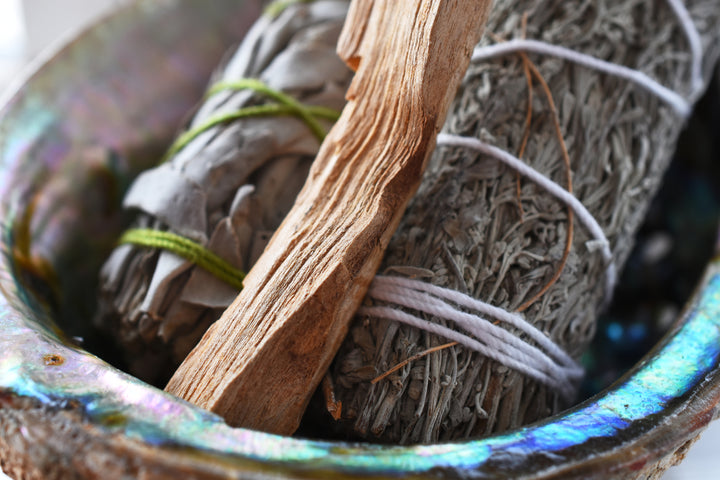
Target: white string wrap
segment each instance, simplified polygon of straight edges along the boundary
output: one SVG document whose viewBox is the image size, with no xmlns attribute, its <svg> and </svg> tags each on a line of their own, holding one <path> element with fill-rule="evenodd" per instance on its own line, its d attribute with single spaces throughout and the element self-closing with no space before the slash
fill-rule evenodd
<svg viewBox="0 0 720 480">
<path fill-rule="evenodd" d="M 566 190 L 513 155 L 497 147 L 490 145 L 475 138 L 442 133 L 437 136 L 437 146 L 445 146 L 464 147 L 492 157 L 501 161 L 522 175 L 530 179 L 570 207 L 574 212 L 581 223 L 586 227 L 597 242 L 607 266 L 605 287 L 607 296 L 614 290 L 617 280 L 617 271 L 610 248 L 610 244 L 598 222 L 579 200 Z"/>
<path fill-rule="evenodd" d="M 670 6 L 674 12 L 684 32 L 690 47 L 691 55 L 691 86 L 692 90 L 691 97 L 692 101 L 703 90 L 704 82 L 702 71 L 702 60 L 703 54 L 701 37 L 686 7 L 681 0 L 667 0 Z"/>
<path fill-rule="evenodd" d="M 384 306 L 365 306 L 360 309 L 360 314 L 399 321 L 431 332 L 455 341 L 538 381 L 550 385 L 569 397 L 572 393 L 572 388 L 583 375 L 583 369 L 547 336 L 525 320 L 521 315 L 509 312 L 453 290 L 437 286 L 424 282 L 401 277 L 376 275 L 368 294 L 373 299 L 431 315 L 451 322 L 472 335 L 472 337 L 439 324 L 433 323 L 401 310 Z M 514 328 L 538 346 L 532 345 L 516 334 L 489 321 L 485 316 L 489 316 Z"/>
<path fill-rule="evenodd" d="M 516 313 L 512 313 L 456 291 L 405 277 L 376 275 L 368 291 L 368 298 L 384 304 L 362 306 L 358 314 L 401 322 L 457 342 L 485 356 L 555 389 L 568 400 L 573 394 L 574 389 L 583 374 L 583 368 L 546 335 Z M 633 82 L 667 103 L 683 118 L 687 118 L 692 110 L 692 102 L 703 88 L 701 37 L 682 0 L 667 0 L 678 20 L 688 41 L 692 58 L 690 71 L 692 92 L 690 101 L 639 71 L 562 47 L 535 40 L 519 39 L 477 48 L 473 52 L 472 61 L 484 60 L 518 52 L 530 52 L 558 57 Z M 437 136 L 437 145 L 466 148 L 497 159 L 537 184 L 571 208 L 578 219 L 595 239 L 606 265 L 605 292 L 608 300 L 617 282 L 617 271 L 608 240 L 598 222 L 581 202 L 572 194 L 510 153 L 475 138 L 442 133 Z M 400 308 L 429 315 L 453 324 L 469 334 L 421 318 Z M 520 336 L 486 319 L 490 317 L 517 330 Z"/>
<path fill-rule="evenodd" d="M 667 103 L 683 118 L 687 118 L 691 112 L 691 105 L 683 97 L 654 80 L 642 72 L 627 67 L 602 60 L 595 57 L 566 48 L 535 40 L 514 39 L 509 41 L 488 46 L 479 47 L 475 49 L 472 58 L 474 62 L 504 56 L 510 53 L 529 52 L 543 54 L 564 59 L 583 66 L 610 74 L 633 82 L 654 94 Z"/>
</svg>

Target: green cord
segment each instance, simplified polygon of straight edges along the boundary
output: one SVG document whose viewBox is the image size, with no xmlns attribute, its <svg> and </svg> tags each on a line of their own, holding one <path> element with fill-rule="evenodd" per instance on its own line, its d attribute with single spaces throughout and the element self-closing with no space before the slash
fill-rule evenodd
<svg viewBox="0 0 720 480">
<path fill-rule="evenodd" d="M 281 115 L 291 115 L 295 112 L 289 107 L 276 104 L 263 105 L 247 107 L 228 113 L 219 114 L 212 116 L 196 127 L 189 130 L 180 135 L 170 147 L 164 156 L 162 162 L 167 161 L 184 148 L 193 140 L 198 136 L 212 127 L 239 119 L 258 116 Z"/>
<path fill-rule="evenodd" d="M 291 106 L 299 111 L 308 112 L 307 120 L 310 122 L 314 121 L 313 117 L 324 118 L 330 120 L 335 121 L 339 118 L 341 113 L 337 110 L 326 107 L 309 105 L 311 106 L 307 106 L 299 102 L 293 97 L 282 92 L 271 88 L 261 81 L 254 78 L 244 78 L 239 80 L 218 82 L 206 91 L 206 98 L 225 90 L 237 91 L 239 90 L 250 89 L 258 93 L 262 94 L 283 104 Z M 325 135 L 323 131 L 322 136 Z"/>
<path fill-rule="evenodd" d="M 219 279 L 234 287 L 238 290 L 242 290 L 245 273 L 232 265 L 203 246 L 182 236 L 169 232 L 150 229 L 128 229 L 119 240 L 119 244 L 131 244 L 144 247 L 163 249 L 174 253 L 204 269 Z"/>
<path fill-rule="evenodd" d="M 324 119 L 335 121 L 339 118 L 340 112 L 329 108 L 318 106 L 305 106 L 290 96 L 269 87 L 258 79 L 242 79 L 236 81 L 220 82 L 212 86 L 206 94 L 206 98 L 227 89 L 232 91 L 250 89 L 279 103 L 245 107 L 233 112 L 216 114 L 197 126 L 181 134 L 167 151 L 162 161 L 166 161 L 185 147 L 200 134 L 215 126 L 248 117 L 278 115 L 294 115 L 302 119 L 321 143 L 325 136 L 325 131 L 317 119 Z M 170 232 L 150 229 L 132 229 L 125 231 L 118 243 L 168 250 L 197 265 L 240 291 L 245 273 L 237 269 L 205 247 L 185 237 Z M 271 3 L 270 8 L 280 8 L 277 14 L 293 1 Z"/>
<path fill-rule="evenodd" d="M 272 19 L 277 18 L 285 9 L 294 4 L 301 3 L 310 3 L 314 0 L 275 0 L 266 7 L 264 11 L 264 14 Z"/>
<path fill-rule="evenodd" d="M 322 142 L 326 134 L 321 124 L 317 121 L 316 117 L 324 118 L 335 121 L 339 118 L 340 113 L 332 109 L 314 106 L 305 106 L 292 97 L 280 91 L 272 89 L 260 80 L 252 78 L 245 78 L 240 80 L 219 82 L 212 86 L 206 93 L 206 98 L 226 90 L 235 91 L 248 89 L 265 96 L 280 103 L 280 104 L 291 108 L 293 113 L 305 121 L 305 122 L 316 137 Z"/>
<path fill-rule="evenodd" d="M 249 89 L 275 100 L 280 103 L 246 107 L 230 113 L 223 113 L 212 116 L 199 125 L 181 134 L 171 146 L 163 157 L 162 162 L 166 161 L 176 154 L 202 133 L 215 126 L 236 120 L 256 116 L 287 115 L 295 115 L 302 119 L 315 136 L 322 142 L 326 134 L 322 126 L 316 119 L 320 118 L 335 121 L 339 118 L 341 112 L 321 106 L 305 106 L 290 96 L 272 89 L 262 82 L 256 79 L 242 79 L 236 81 L 220 82 L 211 87 L 206 94 L 206 98 L 224 90 L 238 90 Z"/>
</svg>

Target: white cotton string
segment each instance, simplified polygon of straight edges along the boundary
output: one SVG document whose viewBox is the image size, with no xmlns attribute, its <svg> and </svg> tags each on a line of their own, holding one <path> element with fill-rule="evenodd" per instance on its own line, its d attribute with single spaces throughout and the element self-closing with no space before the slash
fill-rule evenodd
<svg viewBox="0 0 720 480">
<path fill-rule="evenodd" d="M 610 296 L 617 282 L 617 272 L 608 241 L 601 227 L 593 216 L 575 196 L 522 161 L 508 152 L 474 138 L 442 133 L 437 136 L 437 145 L 441 145 L 467 148 L 493 157 L 501 161 L 522 175 L 528 178 L 569 206 L 574 212 L 581 223 L 585 226 L 600 245 L 601 254 L 607 265 L 606 278 L 606 295 Z"/>
<path fill-rule="evenodd" d="M 428 293 L 438 298 L 452 302 L 463 308 L 476 311 L 483 315 L 489 316 L 518 329 L 541 347 L 545 349 L 551 357 L 562 365 L 569 366 L 576 365 L 573 359 L 539 330 L 519 315 L 481 301 L 457 291 L 428 283 L 402 277 L 377 275 L 373 281 L 373 287 L 384 288 L 396 286 L 409 290 L 414 290 Z"/>
<path fill-rule="evenodd" d="M 487 343 L 492 343 L 495 348 L 524 362 L 530 362 L 543 367 L 543 371 L 550 372 L 564 369 L 562 365 L 554 363 L 552 359 L 536 347 L 522 340 L 508 331 L 488 321 L 484 318 L 462 311 L 443 301 L 412 289 L 399 286 L 392 286 L 392 277 L 389 277 L 390 282 L 373 282 L 369 292 L 371 298 L 412 309 L 454 322 L 463 329 Z M 574 361 L 570 363 L 574 367 Z"/>
<path fill-rule="evenodd" d="M 700 35 L 686 7 L 681 0 L 667 0 L 670 6 L 678 19 L 688 41 L 692 56 L 691 73 L 691 79 L 692 97 L 694 97 L 703 89 L 704 83 L 702 72 L 702 43 Z"/>
<path fill-rule="evenodd" d="M 501 351 L 498 344 L 491 342 L 487 344 L 442 325 L 425 320 L 393 307 L 377 306 L 364 306 L 359 309 L 359 314 L 377 318 L 383 318 L 400 322 L 455 341 L 464 346 L 542 383 L 557 389 L 568 400 L 572 395 L 572 387 L 566 375 L 558 377 L 552 376 L 536 367 L 533 362 L 524 362 L 513 356 L 507 355 Z M 557 376 L 557 371 L 552 374 Z"/>
<path fill-rule="evenodd" d="M 477 47 L 474 51 L 472 57 L 472 61 L 484 60 L 518 52 L 530 52 L 549 55 L 571 61 L 580 65 L 600 71 L 634 82 L 657 96 L 667 103 L 683 118 L 687 118 L 691 112 L 691 106 L 683 97 L 659 83 L 640 71 L 599 59 L 595 57 L 566 48 L 535 40 L 514 39 L 509 41 L 488 46 Z"/>
<path fill-rule="evenodd" d="M 368 292 L 369 298 L 431 315 L 452 322 L 473 336 L 468 336 L 459 331 L 427 321 L 396 308 L 384 307 L 365 307 L 358 313 L 390 319 L 388 310 L 399 312 L 392 319 L 432 332 L 458 342 L 511 368 L 516 368 L 518 363 L 533 366 L 527 373 L 537 380 L 557 388 L 569 389 L 583 376 L 583 369 L 576 362 L 545 335 L 520 316 L 487 304 L 462 293 L 424 282 L 401 277 L 377 275 Z M 520 337 L 479 315 L 496 313 L 495 319 L 517 328 L 538 345 L 532 345 Z"/>
</svg>

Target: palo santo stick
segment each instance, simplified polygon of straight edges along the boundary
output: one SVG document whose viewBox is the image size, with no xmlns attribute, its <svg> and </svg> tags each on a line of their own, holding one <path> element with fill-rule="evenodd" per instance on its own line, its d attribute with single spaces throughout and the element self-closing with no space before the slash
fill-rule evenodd
<svg viewBox="0 0 720 480">
<path fill-rule="evenodd" d="M 411 0 L 370 2 L 354 0 L 338 45 L 339 55 L 357 72 L 347 95 L 349 103 L 325 140 L 294 206 L 243 283 L 245 288 L 220 319 L 214 324 L 170 380 L 166 390 L 223 416 L 229 424 L 283 434 L 294 432 L 308 402 L 345 335 L 349 321 L 360 304 L 409 199 L 416 190 L 450 102 L 467 67 L 472 50 L 480 35 L 492 1 Z"/>
</svg>

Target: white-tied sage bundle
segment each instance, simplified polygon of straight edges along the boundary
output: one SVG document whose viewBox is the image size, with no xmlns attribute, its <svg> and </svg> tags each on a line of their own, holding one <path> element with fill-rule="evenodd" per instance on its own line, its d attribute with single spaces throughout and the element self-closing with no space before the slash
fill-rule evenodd
<svg viewBox="0 0 720 480">
<path fill-rule="evenodd" d="M 486 31 L 494 33 L 481 42 L 454 103 L 421 186 L 388 249 L 383 266 L 331 369 L 337 401 L 342 403 L 341 431 L 350 436 L 396 443 L 437 442 L 480 436 L 511 428 L 548 416 L 573 400 L 582 372 L 576 362 L 594 335 L 596 318 L 631 248 L 635 232 L 671 158 L 679 132 L 716 59 L 720 42 L 720 0 L 689 0 L 686 6 L 676 0 L 566 0 L 524 1 L 496 0 Z"/>
<path fill-rule="evenodd" d="M 142 379 L 159 382 L 169 377 L 206 330 L 239 293 L 243 272 L 250 268 L 292 204 L 324 135 L 345 103 L 344 96 L 352 74 L 334 52 L 348 7 L 347 0 L 319 0 L 311 2 L 280 2 L 270 5 L 226 64 L 215 75 L 203 103 L 160 165 L 140 175 L 129 189 L 123 206 L 140 213 L 102 269 L 100 284 L 100 305 L 95 323 L 111 335 L 122 348 L 130 371 Z"/>
</svg>

